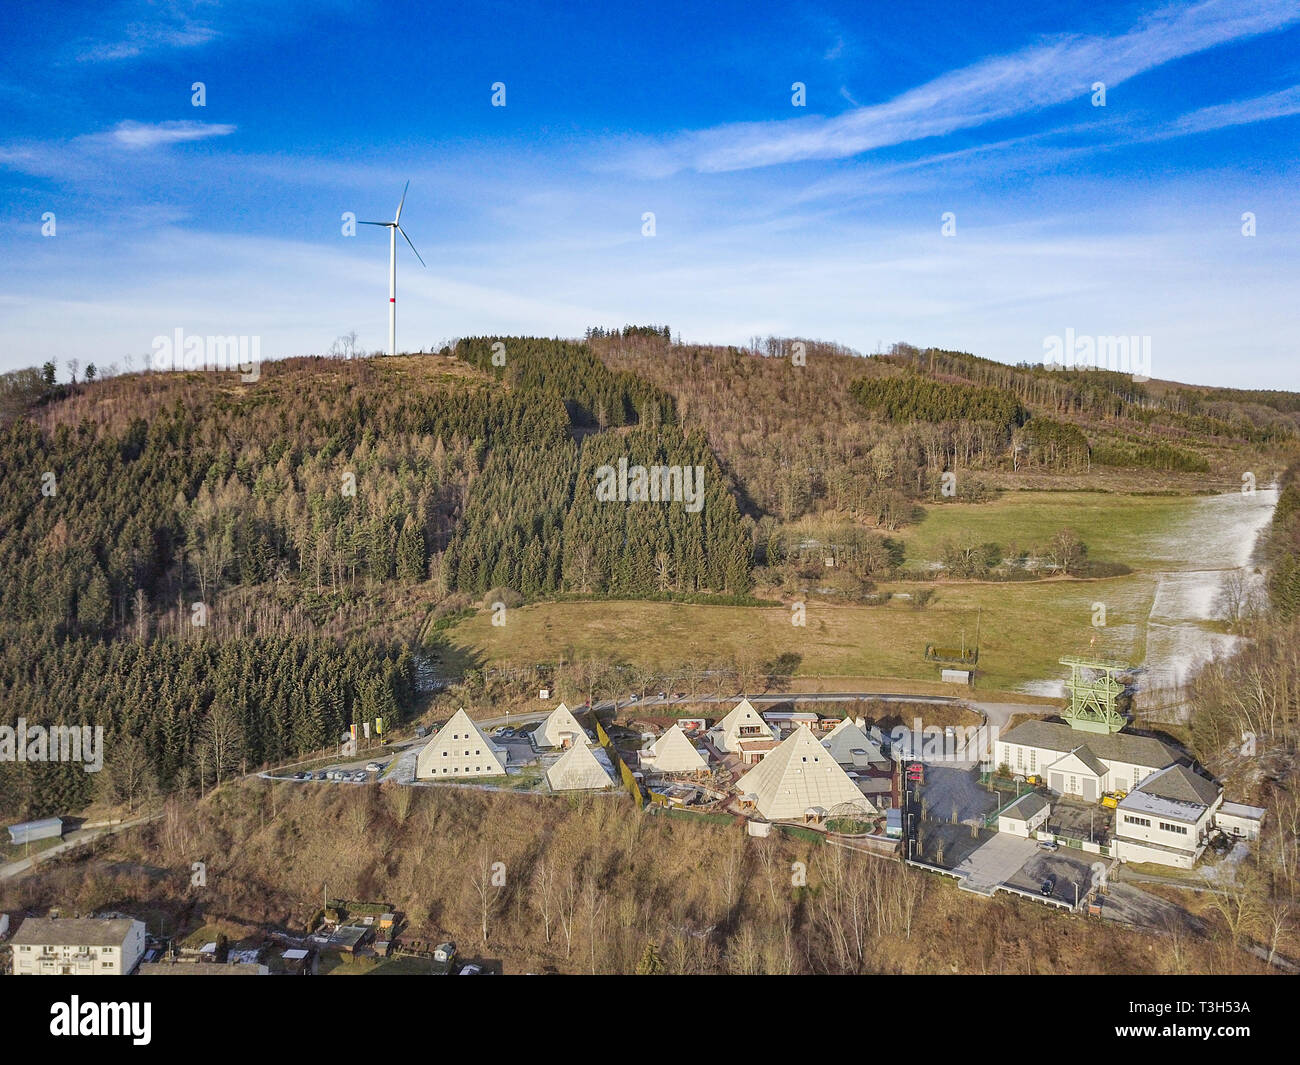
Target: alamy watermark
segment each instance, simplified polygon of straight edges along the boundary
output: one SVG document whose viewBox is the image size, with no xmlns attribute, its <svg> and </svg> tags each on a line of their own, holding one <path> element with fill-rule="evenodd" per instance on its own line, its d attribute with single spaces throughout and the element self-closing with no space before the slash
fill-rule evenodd
<svg viewBox="0 0 1300 1065">
<path fill-rule="evenodd" d="M 82 762 L 85 773 L 99 772 L 103 764 L 103 726 L 28 725 L 26 719 L 19 717 L 16 726 L 0 725 L 0 762 L 37 763 L 60 762 Z"/>
<path fill-rule="evenodd" d="M 683 503 L 687 513 L 699 513 L 704 505 L 704 466 L 629 466 L 627 457 L 618 459 L 617 467 L 604 464 L 596 469 L 596 499 L 601 502 L 632 502 Z"/>
<path fill-rule="evenodd" d="M 260 380 L 260 336 L 211 335 L 207 336 L 185 335 L 184 330 L 178 326 L 171 335 L 160 335 L 153 338 L 150 359 L 150 368 L 157 372 L 192 370 L 238 371 L 244 384 Z"/>
<path fill-rule="evenodd" d="M 1047 369 L 1098 369 L 1131 374 L 1135 382 L 1149 381 L 1151 374 L 1151 336 L 1104 336 L 1076 335 L 1073 328 L 1067 328 L 1064 337 L 1054 334 L 1043 339 L 1044 365 Z"/>
</svg>

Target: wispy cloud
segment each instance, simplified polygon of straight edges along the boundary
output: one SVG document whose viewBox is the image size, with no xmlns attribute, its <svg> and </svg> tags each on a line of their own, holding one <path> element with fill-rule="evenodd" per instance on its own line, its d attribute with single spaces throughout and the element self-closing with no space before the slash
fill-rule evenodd
<svg viewBox="0 0 1300 1065">
<path fill-rule="evenodd" d="M 1167 133 L 1174 135 L 1198 133 L 1300 114 L 1300 84 L 1274 93 L 1234 102 L 1202 108 L 1182 116 L 1170 125 Z"/>
<path fill-rule="evenodd" d="M 128 120 L 120 123 L 110 132 L 98 136 L 110 138 L 115 144 L 131 149 L 144 149 L 229 135 L 237 129 L 234 125 L 191 121 L 167 121 L 149 124 Z"/>
<path fill-rule="evenodd" d="M 1292 0 L 1264 0 L 1247 8 L 1231 0 L 1209 0 L 1188 8 L 1159 10 L 1122 35 L 1060 36 L 950 72 L 883 103 L 862 107 L 832 118 L 813 116 L 770 122 L 729 124 L 659 140 L 639 140 L 612 166 L 658 178 L 687 169 L 703 172 L 731 171 L 806 160 L 844 158 L 874 149 L 942 135 L 1033 112 L 1087 95 L 1093 82 L 1102 81 L 1110 88 L 1161 65 L 1233 41 L 1268 33 L 1300 21 L 1300 7 Z"/>
<path fill-rule="evenodd" d="M 84 62 L 118 61 L 164 50 L 198 47 L 216 39 L 221 35 L 207 20 L 193 16 L 203 5 L 178 2 L 165 2 L 160 4 L 152 3 L 140 11 L 141 17 L 127 23 L 122 31 L 107 38 L 83 40 L 78 46 L 77 59 Z"/>
</svg>

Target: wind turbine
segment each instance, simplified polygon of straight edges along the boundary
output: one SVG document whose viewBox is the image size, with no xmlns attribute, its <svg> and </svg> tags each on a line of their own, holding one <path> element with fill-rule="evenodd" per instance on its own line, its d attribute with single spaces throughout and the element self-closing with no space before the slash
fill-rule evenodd
<svg viewBox="0 0 1300 1065">
<path fill-rule="evenodd" d="M 407 181 L 394 220 L 390 222 L 362 221 L 358 224 L 374 225 L 390 228 L 390 265 L 389 274 L 390 288 L 389 311 L 389 356 L 395 355 L 396 302 L 396 234 L 400 232 L 417 257 L 422 266 L 426 265 L 403 228 L 400 225 L 400 217 L 410 182 Z"/>
</svg>

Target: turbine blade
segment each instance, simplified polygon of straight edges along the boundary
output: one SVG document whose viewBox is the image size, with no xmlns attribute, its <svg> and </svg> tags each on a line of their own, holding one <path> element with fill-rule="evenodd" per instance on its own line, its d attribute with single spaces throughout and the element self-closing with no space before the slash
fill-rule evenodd
<svg viewBox="0 0 1300 1065">
<path fill-rule="evenodd" d="M 427 267 L 427 265 L 417 251 L 402 227 L 398 224 L 397 228 L 414 252 L 421 263 L 421 265 Z"/>
<path fill-rule="evenodd" d="M 410 182 L 408 180 L 404 189 L 394 222 L 396 223 L 400 222 L 400 217 Z"/>
<path fill-rule="evenodd" d="M 363 224 L 381 226 L 390 226 L 394 224 L 390 222 L 364 221 L 358 220 L 357 224 Z"/>
</svg>

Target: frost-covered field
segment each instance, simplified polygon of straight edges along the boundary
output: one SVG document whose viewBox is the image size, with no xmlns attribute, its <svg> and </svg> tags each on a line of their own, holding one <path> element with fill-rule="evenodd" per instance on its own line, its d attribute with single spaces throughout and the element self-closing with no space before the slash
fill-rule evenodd
<svg viewBox="0 0 1300 1065">
<path fill-rule="evenodd" d="M 1229 652 L 1240 638 L 1218 630 L 1218 624 L 1231 620 L 1231 589 L 1234 579 L 1244 579 L 1246 588 L 1258 590 L 1263 579 L 1252 570 L 1251 561 L 1259 534 L 1269 522 L 1277 500 L 1276 489 L 1261 489 L 1249 495 L 1234 493 L 1200 499 L 1190 508 L 1187 520 L 1159 536 L 1154 547 L 1167 568 L 1155 574 L 1156 585 L 1147 625 L 1146 658 L 1148 673 L 1144 687 L 1173 687 L 1185 682 L 1206 659 Z"/>
<path fill-rule="evenodd" d="M 1261 588 L 1262 578 L 1253 571 L 1252 558 L 1259 534 L 1270 521 L 1277 499 L 1276 489 L 1261 489 L 1252 494 L 1232 493 L 1183 501 L 1175 520 L 1164 522 L 1141 540 L 1142 565 L 1129 577 L 1077 586 L 1064 596 L 1069 599 L 1091 596 L 1092 604 L 1078 603 L 1077 610 L 1104 608 L 1105 623 L 1095 627 L 1086 653 L 1146 667 L 1140 677 L 1140 705 L 1179 714 L 1179 689 L 1209 657 L 1230 652 L 1240 637 L 1224 631 L 1231 614 L 1233 584 L 1242 584 L 1236 595 Z M 1027 694 L 1065 697 L 1063 680 L 1047 677 L 1019 686 Z"/>
</svg>

